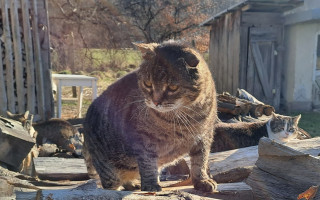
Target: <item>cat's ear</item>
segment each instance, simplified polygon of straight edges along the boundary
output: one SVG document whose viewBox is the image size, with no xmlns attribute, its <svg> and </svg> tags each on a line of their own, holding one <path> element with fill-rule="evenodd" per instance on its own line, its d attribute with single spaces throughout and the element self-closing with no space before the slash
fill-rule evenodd
<svg viewBox="0 0 320 200">
<path fill-rule="evenodd" d="M 299 121 L 301 118 L 301 114 L 300 114 L 297 116 L 293 117 L 294 124 L 295 122 L 296 124 L 300 122 Z"/>
<path fill-rule="evenodd" d="M 29 111 L 27 110 L 24 114 L 24 118 L 27 119 L 28 119 L 29 115 Z"/>
<path fill-rule="evenodd" d="M 277 116 L 273 111 L 272 113 L 272 119 L 276 119 L 277 117 Z"/>
<path fill-rule="evenodd" d="M 197 65 L 198 65 L 200 61 L 197 57 L 191 50 L 189 50 L 185 51 L 185 53 L 184 58 L 186 62 L 189 66 L 195 68 L 193 67 L 197 67 Z"/>
<path fill-rule="evenodd" d="M 142 54 L 142 57 L 146 60 L 147 60 L 153 57 L 155 54 L 154 49 L 160 44 L 154 43 L 147 43 L 149 44 L 143 43 L 133 43 L 134 45 L 138 47 L 138 48 Z"/>
</svg>

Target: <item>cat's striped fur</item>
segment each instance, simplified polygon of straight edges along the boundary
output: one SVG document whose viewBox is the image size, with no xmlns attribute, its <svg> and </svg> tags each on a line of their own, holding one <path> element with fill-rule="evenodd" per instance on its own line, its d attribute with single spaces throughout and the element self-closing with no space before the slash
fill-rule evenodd
<svg viewBox="0 0 320 200">
<path fill-rule="evenodd" d="M 175 162 L 180 158 L 188 154 L 191 156 L 191 176 L 195 189 L 206 191 L 213 191 L 216 185 L 214 181 L 210 179 L 207 173 L 207 165 L 216 117 L 216 95 L 214 83 L 210 72 L 203 58 L 196 51 L 176 42 L 168 42 L 161 44 L 137 44 L 143 54 L 144 61 L 138 70 L 127 75 L 113 84 L 89 106 L 84 125 L 85 137 L 85 146 L 88 151 L 85 155 L 90 173 L 94 176 L 94 166 L 99 175 L 103 188 L 116 189 L 122 185 L 127 185 L 135 178 L 141 178 L 141 190 L 157 191 L 162 190 L 158 183 L 158 173 L 160 169 Z"/>
</svg>

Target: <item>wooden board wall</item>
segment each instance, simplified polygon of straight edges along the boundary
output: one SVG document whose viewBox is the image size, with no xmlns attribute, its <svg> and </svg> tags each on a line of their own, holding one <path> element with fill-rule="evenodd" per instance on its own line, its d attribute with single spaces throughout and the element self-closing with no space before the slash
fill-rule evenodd
<svg viewBox="0 0 320 200">
<path fill-rule="evenodd" d="M 238 87 L 239 87 L 239 73 L 240 51 L 240 31 L 241 11 L 239 10 L 225 15 L 218 19 L 213 23 L 210 35 L 210 45 L 209 49 L 210 53 L 209 65 L 214 79 L 216 83 L 218 92 L 228 91 L 230 93 L 235 95 Z"/>
<path fill-rule="evenodd" d="M 7 110 L 13 113 L 22 113 L 28 110 L 33 114 L 39 115 L 41 119 L 50 119 L 53 115 L 53 99 L 51 91 L 50 59 L 49 54 L 49 36 L 46 0 L 0 0 L 1 9 L 0 23 L 0 27 L 3 31 L 1 46 L 0 48 L 2 56 L 0 64 L 0 86 L 0 106 L 1 104 L 0 114 L 5 116 Z"/>
</svg>

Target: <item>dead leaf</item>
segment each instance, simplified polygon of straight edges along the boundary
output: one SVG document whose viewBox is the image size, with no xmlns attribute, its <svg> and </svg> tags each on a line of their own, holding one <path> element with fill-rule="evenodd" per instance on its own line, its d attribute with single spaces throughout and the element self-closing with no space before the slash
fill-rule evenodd
<svg viewBox="0 0 320 200">
<path fill-rule="evenodd" d="M 312 186 L 304 192 L 298 195 L 297 199 L 300 200 L 304 198 L 304 199 L 308 200 L 312 200 L 315 196 L 318 190 L 319 186 L 319 185 L 317 186 Z"/>
</svg>

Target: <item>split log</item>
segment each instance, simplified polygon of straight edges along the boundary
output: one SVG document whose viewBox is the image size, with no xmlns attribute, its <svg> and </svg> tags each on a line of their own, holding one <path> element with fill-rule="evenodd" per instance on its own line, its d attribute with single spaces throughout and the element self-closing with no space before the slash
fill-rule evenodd
<svg viewBox="0 0 320 200">
<path fill-rule="evenodd" d="M 39 157 L 34 159 L 35 171 L 37 176 L 41 179 L 46 180 L 84 180 L 89 179 L 86 166 L 84 159 L 68 158 L 46 157 Z"/>
<path fill-rule="evenodd" d="M 249 101 L 255 104 L 260 104 L 264 105 L 264 103 L 255 98 L 255 97 L 245 90 L 243 89 L 239 89 L 238 87 L 237 92 L 237 97 L 241 98 L 239 99 L 244 99 Z"/>
<path fill-rule="evenodd" d="M 26 157 L 32 148 L 35 144 L 35 140 L 30 135 L 19 122 L 2 117 L 0 117 L 0 161 L 5 163 L 17 169 L 18 169 L 22 162 Z"/>
<path fill-rule="evenodd" d="M 251 95 L 251 98 L 244 99 L 238 98 L 227 93 L 222 93 L 224 94 L 219 94 L 217 98 L 218 100 L 218 111 L 224 113 L 231 114 L 235 116 L 239 115 L 240 114 L 243 116 L 250 114 L 252 116 L 257 118 L 262 116 L 264 114 L 268 116 L 270 116 L 275 110 L 272 106 L 268 105 L 266 105 L 263 103 L 257 100 Z M 249 93 L 246 94 L 250 95 Z"/>
<path fill-rule="evenodd" d="M 235 116 L 240 114 L 241 112 L 241 107 L 233 104 L 224 102 L 218 101 L 218 112 L 226 113 L 230 114 L 235 115 Z"/>
<path fill-rule="evenodd" d="M 261 138 L 259 145 L 259 157 L 256 166 L 246 182 L 252 187 L 255 199 L 297 199 L 298 195 L 308 189 L 309 187 L 319 185 L 320 175 L 320 161 L 319 157 L 315 157 L 320 153 L 320 138 L 315 138 L 307 140 L 299 140 L 299 142 L 295 141 L 284 145 L 277 143 L 267 138 Z M 308 144 L 313 142 L 313 147 L 310 151 Z M 316 195 L 315 199 L 320 199 L 320 194 L 319 191 Z"/>
</svg>

